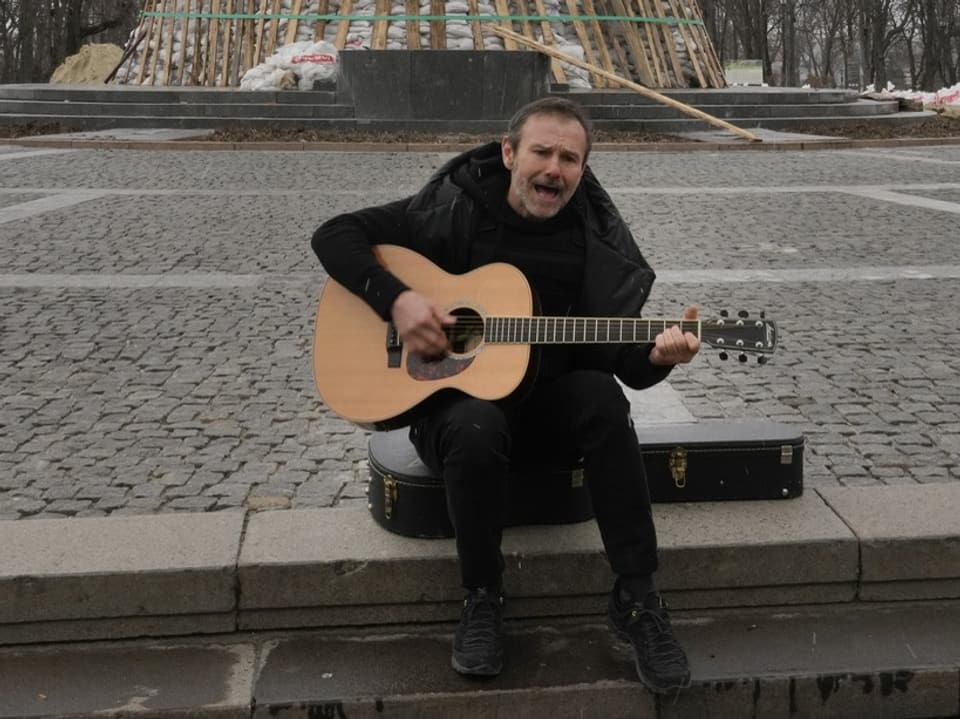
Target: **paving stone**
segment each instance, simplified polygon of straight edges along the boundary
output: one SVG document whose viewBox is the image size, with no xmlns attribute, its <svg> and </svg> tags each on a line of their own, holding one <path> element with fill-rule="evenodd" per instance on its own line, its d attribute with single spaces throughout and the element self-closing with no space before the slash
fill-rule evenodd
<svg viewBox="0 0 960 719">
<path fill-rule="evenodd" d="M 14 273 L 179 275 L 215 273 L 258 276 L 257 285 L 181 289 L 0 287 L 0 322 L 15 329 L 0 338 L 0 377 L 4 386 L 0 418 L 0 487 L 29 488 L 62 471 L 94 496 L 105 478 L 131 488 L 157 480 L 153 469 L 221 473 L 202 493 L 224 482 L 270 483 L 279 471 L 297 490 L 295 497 L 312 496 L 302 488 L 314 475 L 349 471 L 364 458 L 368 434 L 330 416 L 319 403 L 308 372 L 312 310 L 323 274 L 306 245 L 314 226 L 327 216 L 414 190 L 449 154 L 326 154 L 323 169 L 339 179 L 335 190 L 296 195 L 306 212 L 283 211 L 289 176 L 316 171 L 315 158 L 246 153 L 146 153 L 129 151 L 29 157 L 0 167 L 0 187 L 78 187 L 109 191 L 99 199 L 0 226 L 0 265 Z M 708 313 L 723 307 L 765 308 L 782 322 L 781 350 L 767 367 L 740 367 L 706 356 L 670 376 L 687 409 L 698 419 L 756 417 L 796 422 L 808 437 L 807 457 L 830 460 L 807 470 L 810 478 L 855 481 L 832 470 L 855 460 L 874 481 L 897 479 L 877 466 L 893 467 L 890 457 L 909 452 L 909 463 L 947 468 L 952 482 L 958 447 L 941 443 L 939 432 L 960 434 L 957 337 L 944 333 L 937 310 L 956 301 L 957 279 L 819 281 L 818 269 L 879 267 L 955 266 L 960 260 L 950 219 L 919 207 L 896 206 L 842 189 L 893 183 L 889 161 L 858 153 L 741 153 L 736 157 L 597 153 L 591 163 L 640 237 L 644 253 L 661 274 L 647 311 L 675 310 L 694 297 Z M 811 272 L 809 281 L 720 282 L 734 271 L 718 273 L 716 282 L 683 283 L 693 257 L 700 266 Z M 914 161 L 897 163 L 896 183 L 925 185 L 919 195 L 933 197 L 931 183 L 955 183 L 948 166 Z M 250 478 L 243 462 L 285 465 Z M 37 236 L 55 238 L 55 253 L 31 240 Z M 140 462 L 162 453 L 168 458 L 153 466 Z M 694 191 L 702 212 L 687 211 Z M 148 229 L 131 243 L 129 227 Z M 900 241 L 921 232 L 923 244 Z M 905 336 L 917 351 L 902 352 Z"/>
</svg>

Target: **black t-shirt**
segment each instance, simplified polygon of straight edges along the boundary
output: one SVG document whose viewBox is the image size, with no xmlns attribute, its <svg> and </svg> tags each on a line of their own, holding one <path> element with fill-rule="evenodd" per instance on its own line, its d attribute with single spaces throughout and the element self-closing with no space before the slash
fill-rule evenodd
<svg viewBox="0 0 960 719">
<path fill-rule="evenodd" d="M 477 226 L 477 234 L 472 245 L 471 266 L 476 267 L 493 262 L 506 262 L 520 269 L 526 277 L 539 302 L 539 314 L 547 316 L 576 316 L 582 287 L 584 267 L 584 231 L 577 214 L 568 205 L 552 218 L 540 221 L 523 218 L 512 209 L 506 200 L 509 176 L 501 174 L 484 182 L 485 193 L 490 202 L 485 204 L 483 214 Z M 541 345 L 539 378 L 554 377 L 570 369 L 572 352 L 571 345 Z"/>
</svg>

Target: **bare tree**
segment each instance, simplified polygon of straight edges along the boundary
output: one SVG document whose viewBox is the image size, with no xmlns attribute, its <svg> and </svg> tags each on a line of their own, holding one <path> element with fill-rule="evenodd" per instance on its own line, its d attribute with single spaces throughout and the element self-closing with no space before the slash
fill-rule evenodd
<svg viewBox="0 0 960 719">
<path fill-rule="evenodd" d="M 111 42 L 122 45 L 135 24 L 140 7 L 140 0 L 0 0 L 0 21 L 4 30 L 0 48 L 0 81 L 21 83 L 46 81 L 52 72 L 67 57 L 77 52 L 82 45 L 88 42 Z"/>
<path fill-rule="evenodd" d="M 922 89 L 932 90 L 941 85 L 955 85 L 960 75 L 960 11 L 955 0 L 919 0 L 916 16 L 916 26 L 919 36 L 920 58 L 914 77 Z"/>
</svg>

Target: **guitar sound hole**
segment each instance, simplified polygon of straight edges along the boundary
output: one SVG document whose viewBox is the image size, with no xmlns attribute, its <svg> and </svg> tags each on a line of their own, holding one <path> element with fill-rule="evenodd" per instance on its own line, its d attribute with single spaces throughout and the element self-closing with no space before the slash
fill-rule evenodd
<svg viewBox="0 0 960 719">
<path fill-rule="evenodd" d="M 482 344 L 484 331 L 484 321 L 480 314 L 470 308 L 458 308 L 450 312 L 457 318 L 457 324 L 446 329 L 451 348 L 451 354 L 469 354 L 475 351 Z"/>
</svg>

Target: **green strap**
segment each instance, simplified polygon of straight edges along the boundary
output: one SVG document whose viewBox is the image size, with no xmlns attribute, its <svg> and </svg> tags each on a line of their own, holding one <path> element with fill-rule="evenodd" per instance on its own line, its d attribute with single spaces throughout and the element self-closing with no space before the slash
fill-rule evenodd
<svg viewBox="0 0 960 719">
<path fill-rule="evenodd" d="M 431 15 L 376 15 L 342 14 L 301 14 L 176 12 L 142 11 L 141 17 L 260 20 L 260 19 L 279 20 L 317 20 L 328 21 L 349 20 L 378 21 L 429 21 L 446 20 L 491 22 L 504 20 L 515 21 L 585 21 L 651 23 L 675 25 L 704 25 L 701 20 L 666 17 L 648 17 L 613 15 Z"/>
</svg>

